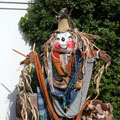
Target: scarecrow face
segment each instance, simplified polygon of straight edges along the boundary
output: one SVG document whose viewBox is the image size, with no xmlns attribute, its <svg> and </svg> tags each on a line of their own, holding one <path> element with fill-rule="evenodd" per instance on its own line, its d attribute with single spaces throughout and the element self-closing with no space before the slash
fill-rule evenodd
<svg viewBox="0 0 120 120">
<path fill-rule="evenodd" d="M 57 39 L 51 43 L 51 47 L 52 46 L 54 51 L 60 52 L 69 53 L 74 50 L 75 44 L 73 40 L 72 41 L 72 37 L 70 33 L 68 32 L 64 32 L 66 33 L 58 33 L 57 35 Z"/>
</svg>

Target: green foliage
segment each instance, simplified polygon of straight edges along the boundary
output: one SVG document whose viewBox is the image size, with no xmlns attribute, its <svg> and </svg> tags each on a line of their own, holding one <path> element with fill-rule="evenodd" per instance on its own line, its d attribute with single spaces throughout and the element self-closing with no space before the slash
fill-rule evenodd
<svg viewBox="0 0 120 120">
<path fill-rule="evenodd" d="M 111 102 L 114 108 L 114 120 L 119 120 L 120 116 L 120 63 L 120 0 L 75 0 L 77 1 L 71 0 L 37 0 L 35 4 L 29 6 L 27 14 L 23 17 L 21 19 L 19 23 L 19 25 L 25 35 L 26 39 L 30 42 L 31 45 L 35 42 L 37 46 L 36 49 L 38 53 L 39 53 L 41 49 L 41 45 L 50 38 L 51 33 L 53 33 L 57 28 L 57 19 L 56 21 L 55 16 L 56 14 L 52 11 L 54 10 L 58 12 L 61 8 L 62 7 L 68 7 L 68 9 L 72 10 L 72 14 L 71 16 L 76 24 L 80 31 L 82 31 L 93 34 L 97 34 L 101 36 L 103 38 L 99 40 L 94 40 L 95 44 L 102 50 L 106 50 L 109 55 L 111 56 L 112 60 L 111 65 L 108 69 L 108 71 L 102 78 L 100 88 L 100 94 L 99 98 L 103 100 L 105 102 Z"/>
</svg>

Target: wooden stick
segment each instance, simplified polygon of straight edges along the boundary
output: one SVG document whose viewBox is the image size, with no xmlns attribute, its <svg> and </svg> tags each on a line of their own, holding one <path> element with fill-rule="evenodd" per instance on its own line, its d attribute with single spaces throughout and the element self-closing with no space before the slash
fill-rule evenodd
<svg viewBox="0 0 120 120">
<path fill-rule="evenodd" d="M 14 49 L 12 49 L 13 51 L 27 58 L 30 58 L 28 56 Z"/>
<path fill-rule="evenodd" d="M 54 12 L 58 15 L 59 13 L 53 9 L 51 10 Z"/>
<path fill-rule="evenodd" d="M 33 45 L 33 52 L 35 49 L 35 42 Z"/>
<path fill-rule="evenodd" d="M 29 67 L 29 73 L 31 73 L 32 66 L 32 62 Z M 35 42 L 33 45 L 33 52 L 35 49 Z"/>
</svg>

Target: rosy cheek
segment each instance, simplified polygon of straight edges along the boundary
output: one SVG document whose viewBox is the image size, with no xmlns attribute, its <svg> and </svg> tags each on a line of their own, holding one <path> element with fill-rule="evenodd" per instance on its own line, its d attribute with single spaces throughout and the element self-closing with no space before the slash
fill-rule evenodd
<svg viewBox="0 0 120 120">
<path fill-rule="evenodd" d="M 75 43 L 71 40 L 67 42 L 67 44 L 68 48 L 74 48 L 75 47 Z"/>
<path fill-rule="evenodd" d="M 54 43 L 54 47 L 57 48 L 55 49 L 61 51 L 60 44 L 61 43 L 58 42 Z"/>
</svg>

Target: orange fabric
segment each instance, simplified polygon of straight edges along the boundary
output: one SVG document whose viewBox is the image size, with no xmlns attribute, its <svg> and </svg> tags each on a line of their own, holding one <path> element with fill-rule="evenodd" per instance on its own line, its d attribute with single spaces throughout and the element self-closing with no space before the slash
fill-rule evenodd
<svg viewBox="0 0 120 120">
<path fill-rule="evenodd" d="M 58 74 L 61 76 L 65 76 L 65 74 L 61 66 L 60 61 L 59 53 L 57 52 L 53 52 L 51 56 L 53 64 L 56 69 Z M 73 54 L 68 62 L 67 66 L 66 67 L 67 72 L 69 73 L 68 76 L 70 76 L 72 68 L 72 67 L 74 60 Z"/>
<path fill-rule="evenodd" d="M 32 54 L 34 55 L 34 58 L 36 70 L 38 78 L 38 79 L 40 86 L 41 89 L 44 97 L 48 106 L 49 109 L 53 116 L 55 120 L 60 120 L 56 113 L 55 112 L 50 101 L 50 99 L 47 91 L 47 87 L 46 86 L 44 77 L 41 66 L 40 64 L 38 55 L 36 53 Z"/>
</svg>

